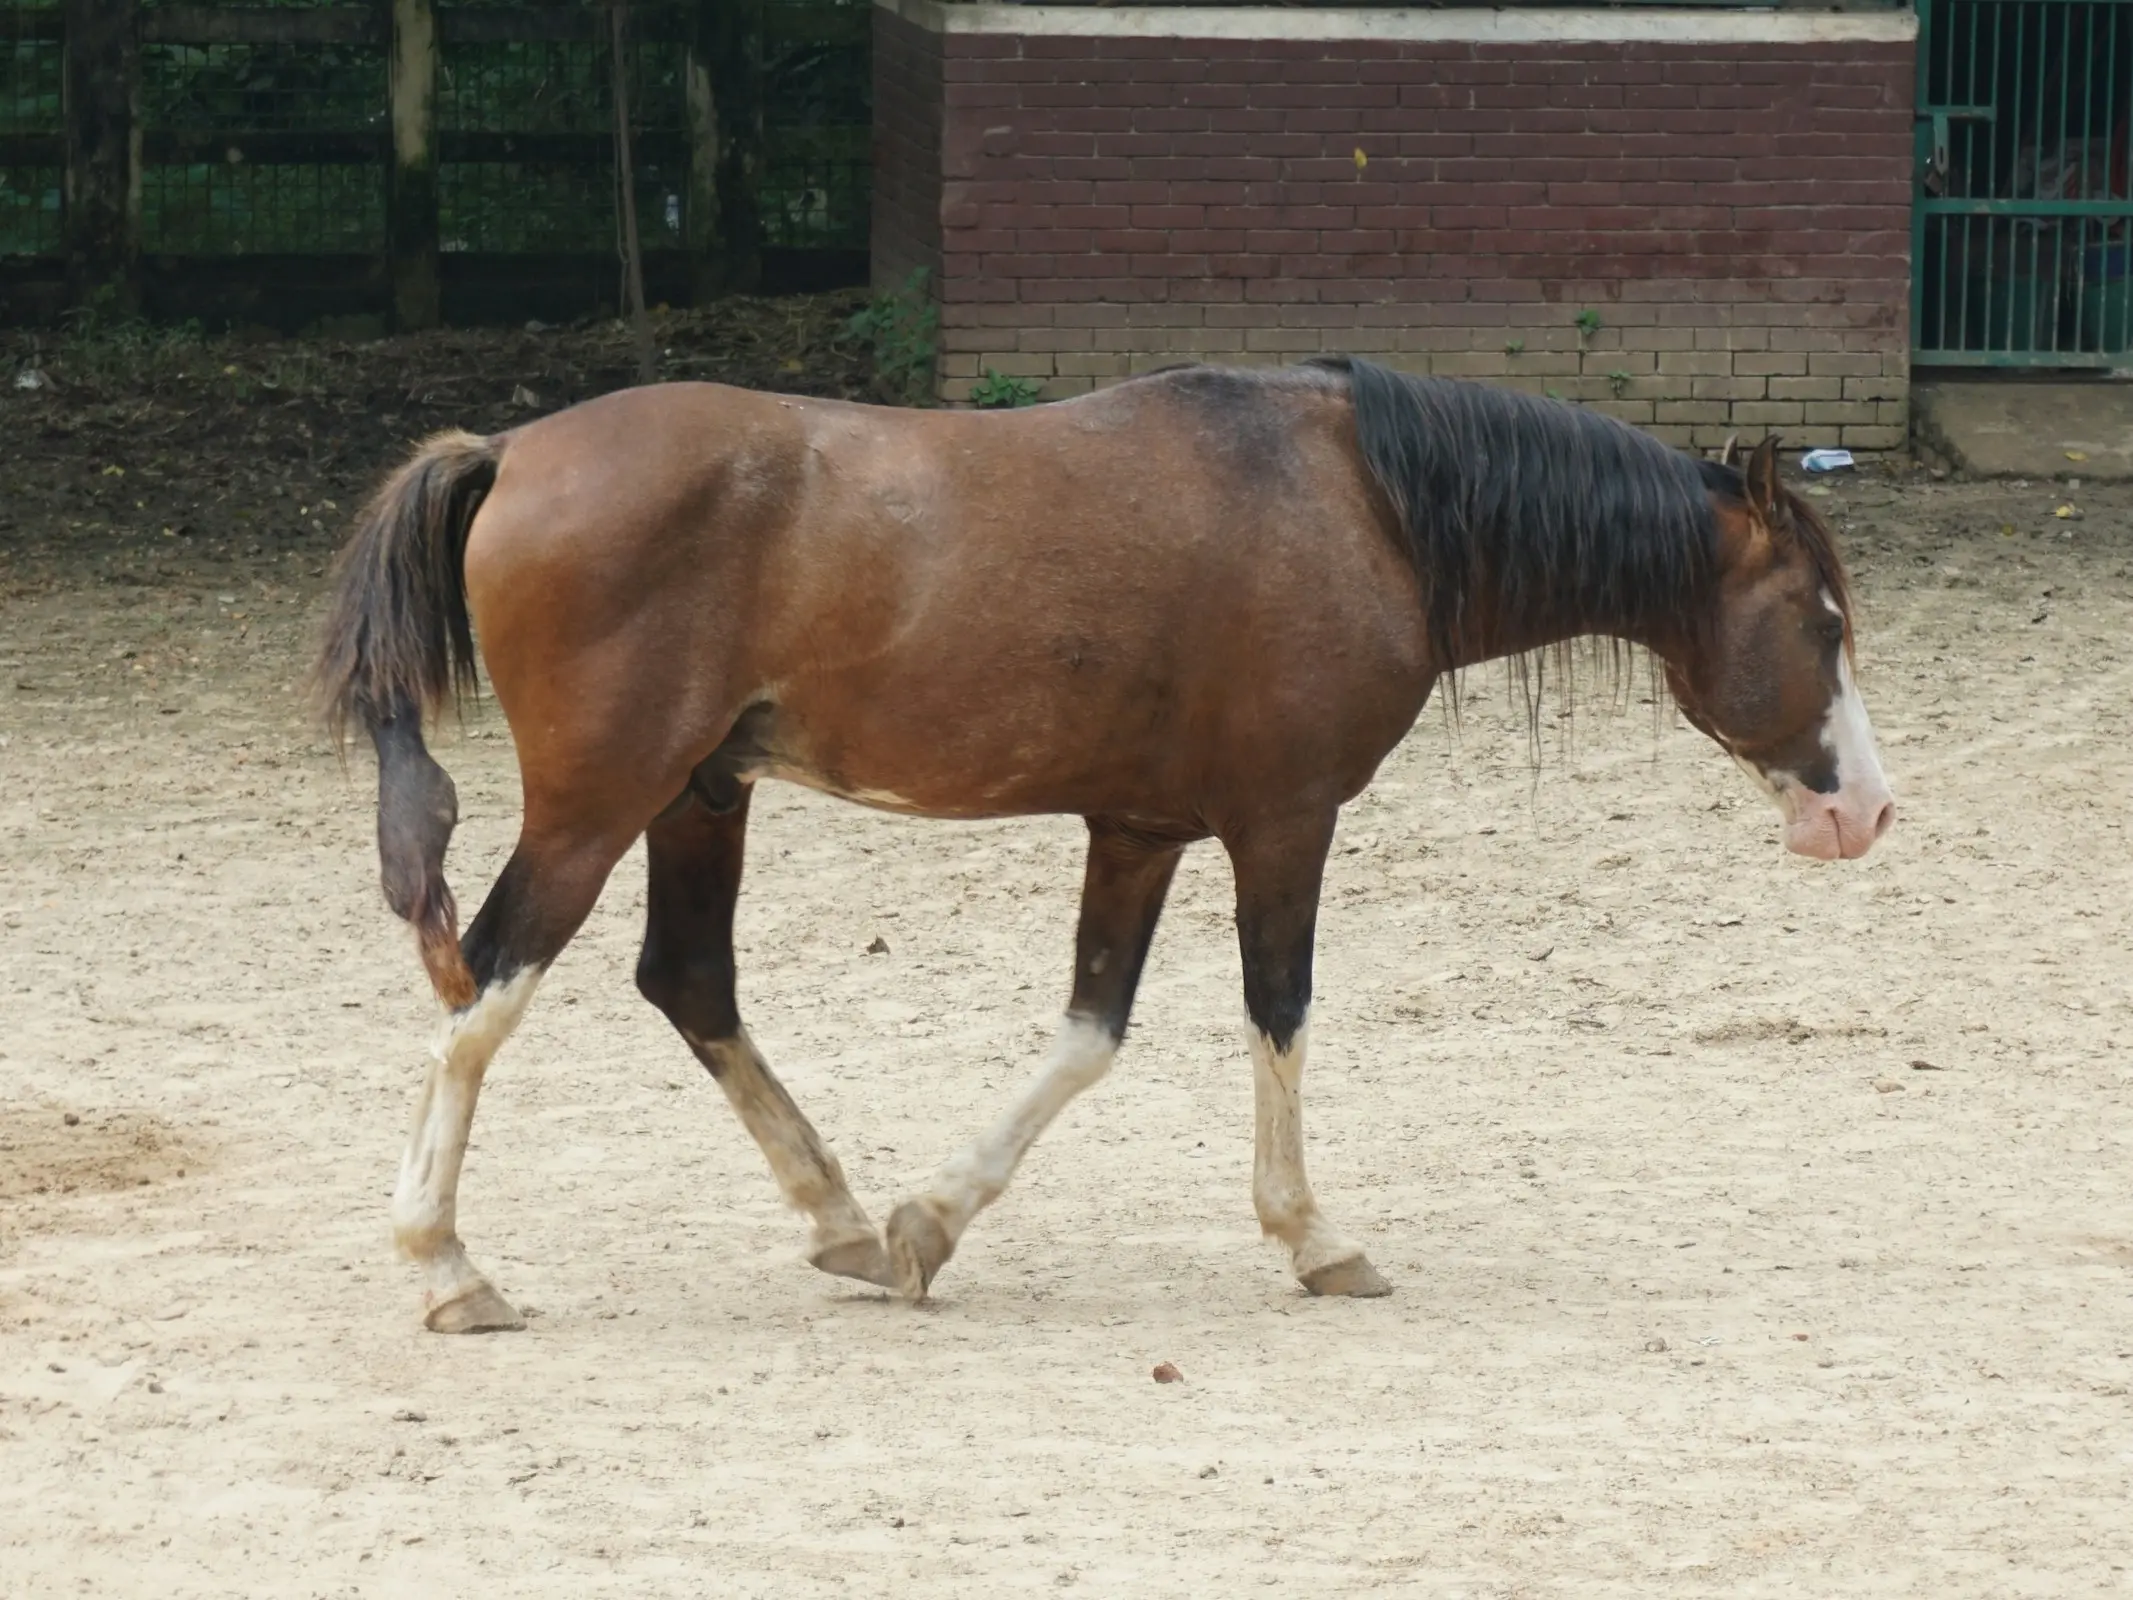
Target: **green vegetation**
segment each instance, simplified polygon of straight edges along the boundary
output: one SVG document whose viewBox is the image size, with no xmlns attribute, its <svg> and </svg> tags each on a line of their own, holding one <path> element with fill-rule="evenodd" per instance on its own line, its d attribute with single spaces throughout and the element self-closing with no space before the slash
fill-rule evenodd
<svg viewBox="0 0 2133 1600">
<path fill-rule="evenodd" d="M 1024 378 L 1006 376 L 988 367 L 982 378 L 974 385 L 970 395 L 971 404 L 978 409 L 1016 409 L 1037 403 L 1042 386 L 1036 381 Z"/>
<path fill-rule="evenodd" d="M 916 268 L 899 288 L 876 295 L 868 305 L 850 318 L 844 337 L 864 343 L 872 353 L 876 389 L 881 398 L 901 404 L 928 405 L 933 396 L 938 312 L 927 290 L 928 269 Z"/>
</svg>

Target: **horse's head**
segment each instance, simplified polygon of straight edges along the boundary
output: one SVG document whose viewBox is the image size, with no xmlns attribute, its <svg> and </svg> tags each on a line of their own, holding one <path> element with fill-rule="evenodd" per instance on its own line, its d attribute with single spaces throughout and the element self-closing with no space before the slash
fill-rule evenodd
<svg viewBox="0 0 2133 1600">
<path fill-rule="evenodd" d="M 1783 487 L 1778 478 L 1775 439 L 1766 439 L 1748 458 L 1736 482 L 1729 471 L 1711 494 L 1720 532 L 1713 609 L 1696 636 L 1668 656 L 1668 684 L 1687 718 L 1722 747 L 1770 794 L 1784 817 L 1784 844 L 1797 853 L 1826 860 L 1862 857 L 1893 822 L 1895 810 L 1864 705 L 1853 682 L 1849 600 L 1845 577 L 1827 528 L 1808 504 Z"/>
</svg>

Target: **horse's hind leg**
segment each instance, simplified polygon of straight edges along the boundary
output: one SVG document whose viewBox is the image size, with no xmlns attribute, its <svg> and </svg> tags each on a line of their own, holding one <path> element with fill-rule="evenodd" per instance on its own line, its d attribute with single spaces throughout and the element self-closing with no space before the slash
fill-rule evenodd
<svg viewBox="0 0 2133 1600">
<path fill-rule="evenodd" d="M 469 1261 L 456 1229 L 456 1194 L 473 1117 L 487 1065 L 522 1016 L 542 975 L 586 917 L 627 840 L 578 839 L 526 831 L 461 944 L 476 985 L 475 999 L 446 1016 L 416 1108 L 392 1203 L 395 1243 L 423 1269 L 427 1327 L 441 1333 L 521 1328 L 521 1317 Z"/>
<path fill-rule="evenodd" d="M 742 872 L 750 788 L 741 786 L 715 811 L 693 791 L 647 830 L 649 875 L 646 935 L 636 977 L 642 993 L 665 1014 L 729 1099 L 744 1126 L 761 1148 L 787 1201 L 810 1217 L 814 1229 L 809 1261 L 824 1271 L 886 1286 L 891 1282 L 880 1236 L 849 1190 L 840 1165 L 770 1069 L 741 1024 L 737 1007 L 732 939 L 733 914 Z"/>
<path fill-rule="evenodd" d="M 926 1193 L 899 1206 L 887 1224 L 887 1241 L 899 1291 L 912 1300 L 922 1299 L 976 1214 L 1003 1192 L 1020 1161 L 1067 1102 L 1105 1076 L 1122 1038 L 1147 952 L 1183 846 L 1171 840 L 1148 840 L 1092 818 L 1071 997 L 1061 1029 L 1040 1074 L 1014 1106 L 979 1139 L 943 1166 Z"/>
<path fill-rule="evenodd" d="M 1331 815 L 1288 824 L 1259 827 L 1226 842 L 1235 869 L 1245 1001 L 1252 1026 L 1255 1097 L 1254 1205 L 1263 1230 L 1289 1247 L 1294 1274 L 1311 1293 L 1369 1297 L 1387 1294 L 1391 1289 L 1360 1249 L 1323 1218 L 1308 1180 L 1304 1162 L 1300 1091 L 1307 1046 L 1315 920 L 1325 857 L 1333 833 Z"/>
</svg>

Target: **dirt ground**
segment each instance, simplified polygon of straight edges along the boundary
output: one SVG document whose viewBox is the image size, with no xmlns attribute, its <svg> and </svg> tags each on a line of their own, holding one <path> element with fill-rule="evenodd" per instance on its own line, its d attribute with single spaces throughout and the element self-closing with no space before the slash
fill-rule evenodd
<svg viewBox="0 0 2133 1600">
<path fill-rule="evenodd" d="M 1313 1302 L 1256 1234 L 1249 1198 L 1250 1096 L 1224 860 L 1209 846 L 1189 855 L 1116 1073 L 1062 1118 L 917 1311 L 810 1271 L 756 1149 L 632 981 L 642 862 L 627 861 L 489 1078 L 460 1211 L 471 1251 L 534 1317 L 526 1333 L 458 1341 L 420 1332 L 415 1281 L 390 1255 L 384 1210 L 433 1015 L 409 942 L 378 899 L 365 769 L 341 773 L 296 692 L 328 554 L 354 498 L 406 435 L 458 417 L 479 428 L 594 386 L 582 355 L 530 336 L 318 352 L 210 348 L 205 400 L 178 354 L 155 385 L 77 377 L 0 400 L 0 1593 L 23 1596 L 994 1594 L 2051 1595 L 2133 1589 L 2133 491 L 1862 473 L 1825 486 L 1861 589 L 1862 674 L 1903 818 L 1868 862 L 1824 868 L 1782 855 L 1769 808 L 1698 736 L 1640 704 L 1551 724 L 1538 776 L 1501 678 L 1476 675 L 1459 732 L 1432 709 L 1347 818 L 1326 895 L 1307 1120 L 1320 1197 L 1397 1285 L 1382 1302 Z M 1032 1069 L 1065 987 L 1080 825 L 912 823 L 766 785 L 740 927 L 744 1001 L 755 1035 L 880 1217 L 985 1121 Z M 464 902 L 479 900 L 515 829 L 515 772 L 502 724 L 485 711 L 439 742 L 466 813 L 450 865 Z M 849 380 L 766 349 L 759 379 L 836 392 Z M 284 394 L 254 380 L 311 361 Z"/>
</svg>

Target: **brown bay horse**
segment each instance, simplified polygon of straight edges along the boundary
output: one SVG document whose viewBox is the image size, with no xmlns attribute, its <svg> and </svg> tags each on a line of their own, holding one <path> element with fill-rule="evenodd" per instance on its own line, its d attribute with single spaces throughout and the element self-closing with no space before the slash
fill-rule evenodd
<svg viewBox="0 0 2133 1600">
<path fill-rule="evenodd" d="M 1772 441 L 1736 469 L 1694 460 L 1604 417 L 1530 397 L 1333 361 L 1273 373 L 1186 367 L 1020 413 L 908 412 L 683 384 L 620 392 L 494 437 L 437 437 L 387 483 L 358 524 L 340 569 L 318 673 L 332 728 L 368 733 L 378 753 L 382 879 L 447 1011 L 392 1201 L 396 1240 L 424 1270 L 428 1326 L 450 1332 L 518 1326 L 518 1315 L 467 1259 L 456 1229 L 457 1184 L 484 1070 L 630 845 L 646 836 L 651 883 L 638 983 L 728 1095 L 788 1199 L 813 1221 L 812 1263 L 919 1298 L 1055 1114 L 1110 1066 L 1181 850 L 1212 836 L 1231 856 L 1256 1092 L 1255 1209 L 1313 1293 L 1379 1295 L 1387 1283 L 1319 1210 L 1305 1174 L 1300 1105 L 1317 899 L 1337 816 L 1413 723 L 1439 678 L 1483 660 L 1596 634 L 1649 649 L 1682 710 L 1773 796 L 1791 849 L 1822 859 L 1863 855 L 1894 815 L 1852 671 L 1846 579 L 1825 525 L 1778 481 Z M 772 776 L 914 817 L 1084 816 L 1090 841 L 1066 1019 L 1040 1074 L 1007 1113 L 876 1230 L 832 1155 L 751 1042 L 736 1008 L 732 930 L 752 784 Z M 425 717 L 475 684 L 475 638 L 521 764 L 525 815 L 516 849 L 462 940 L 442 869 L 457 801 L 421 737 Z"/>
</svg>

